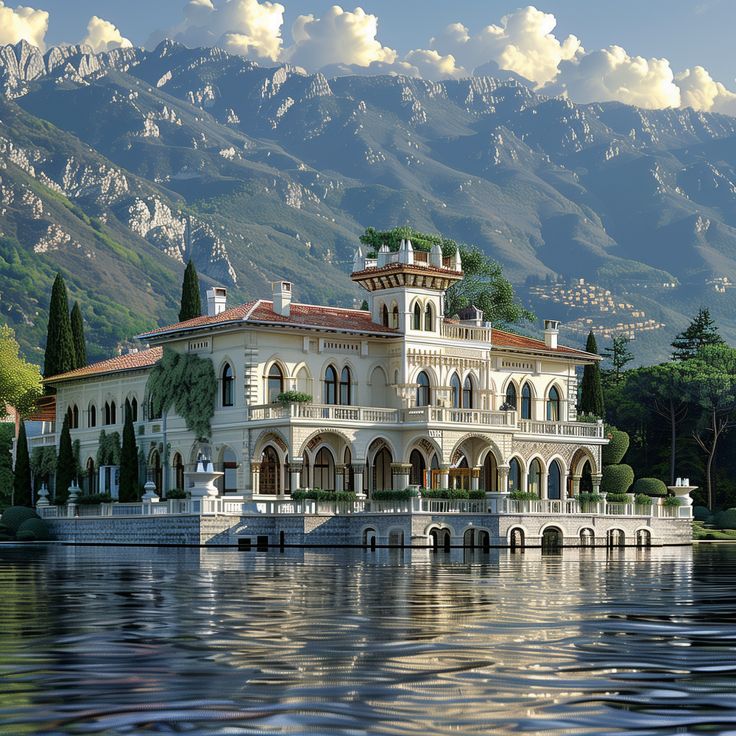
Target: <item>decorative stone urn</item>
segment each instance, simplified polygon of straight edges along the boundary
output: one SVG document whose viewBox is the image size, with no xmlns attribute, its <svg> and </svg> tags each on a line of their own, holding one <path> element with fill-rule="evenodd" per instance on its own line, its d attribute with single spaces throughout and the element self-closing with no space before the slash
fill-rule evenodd
<svg viewBox="0 0 736 736">
<path fill-rule="evenodd" d="M 692 507 L 693 503 L 693 499 L 691 497 L 691 492 L 697 489 L 697 486 L 690 485 L 689 478 L 680 478 L 678 477 L 674 486 L 668 486 L 668 490 L 675 496 L 680 499 L 680 508 Z M 693 514 L 689 511 L 689 515 Z"/>
</svg>

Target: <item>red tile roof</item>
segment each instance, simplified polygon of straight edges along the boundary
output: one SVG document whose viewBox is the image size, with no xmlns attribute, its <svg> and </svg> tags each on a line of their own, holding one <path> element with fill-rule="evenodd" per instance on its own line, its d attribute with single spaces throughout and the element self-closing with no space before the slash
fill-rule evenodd
<svg viewBox="0 0 736 736">
<path fill-rule="evenodd" d="M 163 350 L 160 346 L 133 353 L 129 353 L 99 362 L 71 371 L 44 379 L 46 383 L 54 384 L 58 382 L 95 375 L 115 373 L 146 368 L 152 366 L 161 358 Z"/>
<path fill-rule="evenodd" d="M 497 348 L 512 348 L 550 353 L 578 356 L 584 358 L 599 359 L 599 357 L 581 350 L 560 345 L 554 349 L 547 347 L 544 341 L 524 336 L 494 328 L 492 332 L 492 347 Z"/>
<path fill-rule="evenodd" d="M 283 316 L 273 311 L 273 301 L 257 300 L 225 311 L 215 316 L 205 316 L 155 329 L 139 336 L 143 340 L 154 338 L 172 333 L 232 323 L 257 324 L 274 324 L 286 326 L 336 330 L 359 333 L 369 333 L 388 336 L 398 334 L 398 331 L 372 322 L 370 313 L 360 310 L 291 303 L 289 316 Z"/>
<path fill-rule="evenodd" d="M 47 395 L 40 398 L 36 403 L 34 410 L 26 418 L 31 421 L 44 421 L 51 422 L 56 420 L 56 395 Z"/>
</svg>

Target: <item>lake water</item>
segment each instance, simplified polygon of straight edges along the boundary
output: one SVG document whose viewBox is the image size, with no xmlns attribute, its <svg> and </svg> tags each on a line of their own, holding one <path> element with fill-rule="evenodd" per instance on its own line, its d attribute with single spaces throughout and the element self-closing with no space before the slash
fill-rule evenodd
<svg viewBox="0 0 736 736">
<path fill-rule="evenodd" d="M 696 548 L 567 551 L 550 557 L 535 550 L 437 553 L 421 550 L 300 550 L 248 552 L 226 550 L 54 547 L 39 549 L 0 548 L 0 734 L 376 734 L 603 733 L 658 734 L 736 731 L 736 545 Z"/>
</svg>

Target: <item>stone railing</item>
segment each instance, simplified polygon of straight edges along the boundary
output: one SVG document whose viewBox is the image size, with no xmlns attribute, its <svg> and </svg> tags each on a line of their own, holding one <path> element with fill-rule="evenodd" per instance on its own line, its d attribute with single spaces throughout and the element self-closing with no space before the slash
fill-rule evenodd
<svg viewBox="0 0 736 736">
<path fill-rule="evenodd" d="M 399 416 L 399 410 L 391 408 L 355 406 L 345 405 L 328 405 L 308 403 L 295 403 L 287 405 L 275 404 L 249 406 L 249 420 L 256 421 L 283 419 L 295 419 L 328 420 L 337 422 L 380 423 L 397 423 Z"/>
<path fill-rule="evenodd" d="M 55 433 L 50 433 L 48 434 L 44 434 L 28 437 L 28 443 L 29 449 L 31 452 L 34 448 L 41 447 L 56 446 L 56 437 Z"/>
<path fill-rule="evenodd" d="M 495 411 L 475 409 L 463 409 L 429 406 L 415 407 L 401 410 L 401 423 L 437 423 L 460 424 L 477 426 L 516 427 L 516 413 L 512 411 Z"/>
<path fill-rule="evenodd" d="M 441 328 L 441 333 L 442 337 L 455 340 L 491 343 L 492 335 L 492 328 L 488 327 L 474 326 L 443 322 Z"/>
<path fill-rule="evenodd" d="M 534 420 L 520 419 L 518 426 L 519 431 L 526 434 L 563 437 L 586 438 L 598 438 L 602 439 L 604 436 L 604 427 L 603 423 L 569 422 L 539 421 Z"/>
</svg>

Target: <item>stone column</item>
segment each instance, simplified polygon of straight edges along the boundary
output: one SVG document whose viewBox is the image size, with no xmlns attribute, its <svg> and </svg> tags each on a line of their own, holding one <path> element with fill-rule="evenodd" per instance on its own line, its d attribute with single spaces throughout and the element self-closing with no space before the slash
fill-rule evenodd
<svg viewBox="0 0 736 736">
<path fill-rule="evenodd" d="M 497 491 L 501 493 L 508 493 L 509 489 L 508 487 L 509 477 L 509 465 L 498 465 L 498 487 Z"/>
<path fill-rule="evenodd" d="M 600 493 L 600 487 L 602 475 L 600 474 L 594 474 L 591 476 L 592 482 L 592 492 L 596 494 Z"/>
<path fill-rule="evenodd" d="M 440 481 L 440 489 L 447 489 L 449 486 L 449 466 L 444 465 L 440 467 L 440 475 L 439 473 Z"/>
<path fill-rule="evenodd" d="M 478 490 L 479 488 L 480 475 L 482 468 L 478 466 L 471 468 L 470 483 L 470 490 Z"/>
<path fill-rule="evenodd" d="M 549 475 L 548 470 L 544 469 L 541 475 L 540 482 L 540 497 L 544 500 L 548 499 L 548 485 Z"/>
<path fill-rule="evenodd" d="M 356 494 L 359 499 L 365 499 L 365 494 L 363 490 L 363 476 L 365 469 L 365 463 L 356 463 L 352 465 L 355 490 Z"/>
<path fill-rule="evenodd" d="M 408 487 L 410 478 L 411 464 L 396 463 L 392 463 L 391 466 L 393 488 L 397 490 L 403 490 Z"/>
<path fill-rule="evenodd" d="M 290 491 L 292 493 L 300 488 L 300 478 L 303 465 L 303 461 L 293 461 L 288 464 L 288 468 L 290 483 Z"/>
<path fill-rule="evenodd" d="M 251 479 L 252 493 L 256 494 L 260 493 L 260 472 L 261 466 L 260 462 L 251 462 Z"/>
<path fill-rule="evenodd" d="M 344 490 L 344 481 L 345 465 L 335 465 L 335 490 L 339 492 Z"/>
<path fill-rule="evenodd" d="M 577 497 L 580 493 L 580 489 L 581 475 L 572 475 L 571 478 L 572 482 L 571 493 L 571 497 Z"/>
</svg>

